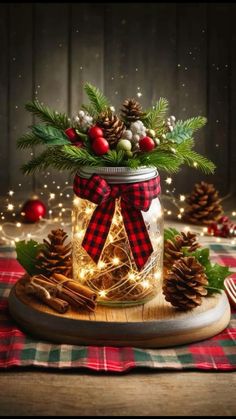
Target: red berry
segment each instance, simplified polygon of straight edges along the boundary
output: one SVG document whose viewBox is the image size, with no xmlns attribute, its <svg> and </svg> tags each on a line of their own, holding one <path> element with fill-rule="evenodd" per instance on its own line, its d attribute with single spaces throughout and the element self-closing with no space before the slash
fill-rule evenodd
<svg viewBox="0 0 236 419">
<path fill-rule="evenodd" d="M 102 155 L 108 152 L 109 148 L 109 144 L 105 138 L 101 137 L 97 137 L 93 142 L 92 144 L 92 148 L 96 155 Z"/>
<path fill-rule="evenodd" d="M 147 152 L 153 150 L 155 146 L 155 143 L 153 139 L 147 136 L 144 137 L 140 140 L 139 141 L 140 150 L 144 152 Z"/>
<path fill-rule="evenodd" d="M 74 128 L 69 128 L 65 130 L 65 133 L 67 136 L 72 142 L 77 140 L 78 138 L 78 136 Z"/>
<path fill-rule="evenodd" d="M 95 139 L 99 137 L 103 137 L 103 130 L 99 127 L 96 125 L 94 126 L 93 126 L 89 129 L 88 134 L 92 139 Z"/>
</svg>

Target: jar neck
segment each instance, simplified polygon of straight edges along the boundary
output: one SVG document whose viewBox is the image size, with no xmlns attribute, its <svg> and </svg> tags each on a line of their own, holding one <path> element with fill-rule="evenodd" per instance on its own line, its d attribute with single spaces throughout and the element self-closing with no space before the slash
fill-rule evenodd
<svg viewBox="0 0 236 419">
<path fill-rule="evenodd" d="M 93 167 L 85 166 L 80 168 L 77 174 L 81 177 L 88 179 L 94 174 L 98 175 L 105 179 L 108 183 L 113 184 L 130 183 L 134 183 L 146 181 L 157 177 L 159 174 L 155 167 L 142 167 L 135 169 L 124 167 Z"/>
</svg>

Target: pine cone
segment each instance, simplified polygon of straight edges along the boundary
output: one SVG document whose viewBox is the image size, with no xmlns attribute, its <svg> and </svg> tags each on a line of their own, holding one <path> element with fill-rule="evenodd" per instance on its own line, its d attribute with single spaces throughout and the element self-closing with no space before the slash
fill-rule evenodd
<svg viewBox="0 0 236 419">
<path fill-rule="evenodd" d="M 189 252 L 192 252 L 196 250 L 200 245 L 196 240 L 196 234 L 189 232 L 185 233 L 181 231 L 180 235 L 175 236 L 174 240 L 173 241 L 169 239 L 165 240 L 164 247 L 164 265 L 166 268 L 170 268 L 173 264 L 173 263 L 179 259 L 184 256 L 182 249 L 182 247 L 187 247 Z"/>
<path fill-rule="evenodd" d="M 121 138 L 125 129 L 125 127 L 124 122 L 119 119 L 117 115 L 115 115 L 109 110 L 107 110 L 107 111 L 101 114 L 99 119 L 97 123 L 97 125 L 103 129 L 103 133 L 104 137 L 109 142 L 110 148 L 114 148 L 115 146 Z"/>
<path fill-rule="evenodd" d="M 206 285 L 207 287 L 208 281 L 206 276 L 204 272 L 204 267 L 197 261 L 195 257 L 184 257 L 179 260 L 175 262 L 172 268 L 169 272 L 165 280 L 164 279 L 163 291 L 166 301 L 170 302 L 173 306 L 183 310 L 191 309 L 201 304 L 203 296 L 207 295 Z"/>
<path fill-rule="evenodd" d="M 223 213 L 223 209 L 220 203 L 219 194 L 213 185 L 202 181 L 200 184 L 196 184 L 193 190 L 186 200 L 187 205 L 185 209 L 184 216 L 184 220 L 197 224 L 203 224 L 207 225 L 214 221 L 218 221 Z"/>
<path fill-rule="evenodd" d="M 40 274 L 41 273 L 48 277 L 52 276 L 55 273 L 59 273 L 64 275 L 68 277 L 72 277 L 72 268 L 71 247 L 70 243 L 65 245 L 64 243 L 68 236 L 66 232 L 61 229 L 56 230 L 52 230 L 50 234 L 48 235 L 49 241 L 45 239 L 43 240 L 45 247 L 41 250 L 37 256 L 37 263 L 36 267 L 40 270 Z"/>
<path fill-rule="evenodd" d="M 145 114 L 142 112 L 142 108 L 139 102 L 134 99 L 126 99 L 123 103 L 121 110 L 122 119 L 125 121 L 128 126 L 133 122 L 134 122 L 141 119 L 141 117 Z"/>
</svg>

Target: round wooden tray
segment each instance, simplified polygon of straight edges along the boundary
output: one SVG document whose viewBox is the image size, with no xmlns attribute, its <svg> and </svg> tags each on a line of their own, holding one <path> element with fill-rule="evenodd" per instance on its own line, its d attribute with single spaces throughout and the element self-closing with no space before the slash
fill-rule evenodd
<svg viewBox="0 0 236 419">
<path fill-rule="evenodd" d="M 125 308 L 113 308 L 98 306 L 95 313 L 89 314 L 81 313 L 71 310 L 62 315 L 55 312 L 51 309 L 25 294 L 21 278 L 12 289 L 9 298 L 9 309 L 11 314 L 20 326 L 24 330 L 39 338 L 52 342 L 85 345 L 112 346 L 127 346 L 152 348 L 167 347 L 198 341 L 211 337 L 222 331 L 228 324 L 230 320 L 230 307 L 227 297 L 224 292 L 204 299 L 201 306 L 186 312 L 180 312 L 167 303 L 161 293 L 149 302 L 140 306 Z"/>
</svg>

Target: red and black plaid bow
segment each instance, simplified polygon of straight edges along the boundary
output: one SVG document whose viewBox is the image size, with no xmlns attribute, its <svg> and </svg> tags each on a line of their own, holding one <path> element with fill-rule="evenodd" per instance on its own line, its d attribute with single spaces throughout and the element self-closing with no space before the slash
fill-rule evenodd
<svg viewBox="0 0 236 419">
<path fill-rule="evenodd" d="M 148 211 L 151 204 L 152 200 L 158 196 L 160 192 L 160 179 L 159 177 L 143 182 L 129 184 L 109 185 L 106 180 L 97 175 L 93 175 L 90 179 L 84 179 L 76 174 L 73 187 L 76 195 L 97 204 L 97 206 L 93 213 L 83 240 L 82 245 L 89 255 L 96 263 L 98 262 L 104 246 L 111 224 L 115 209 L 115 200 L 120 197 L 121 199 L 121 211 L 124 224 L 136 265 L 139 270 L 144 266 L 153 250 L 152 245 L 143 218 L 141 211 Z"/>
</svg>

